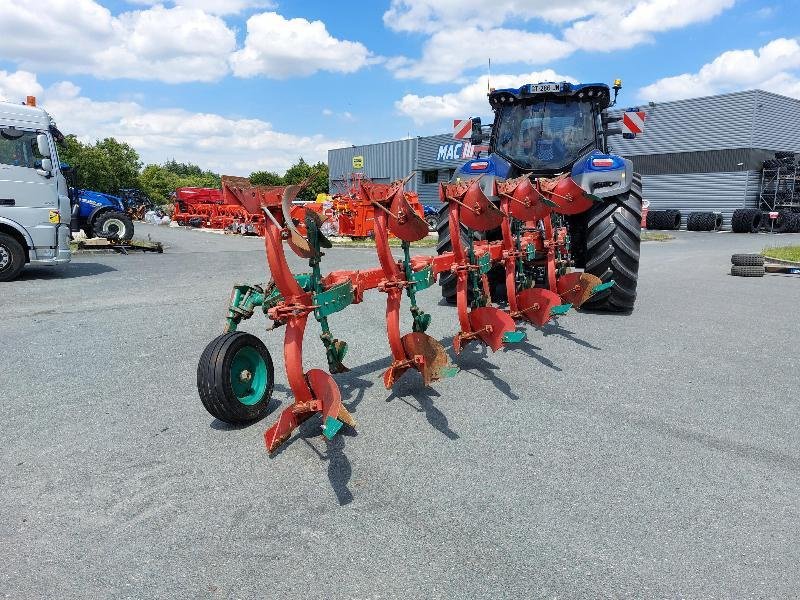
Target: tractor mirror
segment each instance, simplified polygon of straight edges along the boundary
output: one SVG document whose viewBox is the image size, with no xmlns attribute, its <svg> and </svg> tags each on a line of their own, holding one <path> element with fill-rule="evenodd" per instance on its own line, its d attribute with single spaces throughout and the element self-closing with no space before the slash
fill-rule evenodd
<svg viewBox="0 0 800 600">
<path fill-rule="evenodd" d="M 471 143 L 474 145 L 478 145 L 482 144 L 483 140 L 483 136 L 481 118 L 479 117 L 475 117 L 471 119 L 472 123 Z"/>
<path fill-rule="evenodd" d="M 41 176 L 48 177 L 52 177 L 53 164 L 50 158 L 42 158 L 41 161 L 40 167 L 38 171 Z"/>
<path fill-rule="evenodd" d="M 49 158 L 51 156 L 51 152 L 48 137 L 44 134 L 37 134 L 37 142 L 38 150 L 41 156 Z"/>
</svg>

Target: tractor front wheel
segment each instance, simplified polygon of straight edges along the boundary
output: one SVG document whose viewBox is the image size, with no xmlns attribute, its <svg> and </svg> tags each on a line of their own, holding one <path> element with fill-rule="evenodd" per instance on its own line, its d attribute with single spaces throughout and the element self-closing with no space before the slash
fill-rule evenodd
<svg viewBox="0 0 800 600">
<path fill-rule="evenodd" d="M 604 283 L 614 279 L 615 284 L 609 289 L 601 292 L 589 299 L 582 307 L 592 310 L 616 312 L 627 312 L 633 309 L 636 297 L 640 251 L 642 190 L 641 175 L 634 173 L 630 190 L 623 194 L 608 198 L 592 207 L 588 215 L 585 246 L 585 272 L 598 276 Z"/>
<path fill-rule="evenodd" d="M 121 241 L 128 241 L 132 239 L 134 232 L 134 227 L 133 222 L 127 214 L 116 211 L 101 213 L 94 221 L 92 228 L 94 232 L 98 237 L 107 238 L 115 238 Z"/>
<path fill-rule="evenodd" d="M 252 334 L 237 331 L 224 334 L 213 340 L 202 353 L 197 370 L 197 387 L 203 405 L 210 414 L 220 420 L 233 425 L 242 425 L 261 420 L 269 411 L 269 406 L 274 384 L 274 368 L 270 354 L 261 340 Z"/>
</svg>

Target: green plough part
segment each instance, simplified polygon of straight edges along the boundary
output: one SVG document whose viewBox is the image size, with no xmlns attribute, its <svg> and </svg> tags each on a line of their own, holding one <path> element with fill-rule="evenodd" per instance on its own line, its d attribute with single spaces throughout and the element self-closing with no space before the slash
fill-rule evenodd
<svg viewBox="0 0 800 600">
<path fill-rule="evenodd" d="M 315 311 L 315 315 L 318 320 L 340 311 L 352 304 L 354 297 L 352 282 L 346 281 L 331 288 L 313 295 L 313 300 L 314 304 L 320 306 Z"/>
<path fill-rule="evenodd" d="M 596 195 L 584 191 L 584 196 L 588 199 L 594 202 L 603 202 L 603 199 Z"/>
<path fill-rule="evenodd" d="M 524 341 L 526 338 L 526 333 L 523 331 L 509 331 L 504 333 L 503 338 L 503 343 L 518 343 Z"/>
<path fill-rule="evenodd" d="M 572 308 L 572 304 L 561 304 L 563 305 L 558 305 L 551 308 L 550 315 L 553 316 L 561 316 L 565 314 Z"/>
<path fill-rule="evenodd" d="M 491 255 L 487 252 L 480 257 L 477 261 L 477 266 L 478 264 L 480 274 L 484 274 L 488 273 L 491 269 Z"/>
<path fill-rule="evenodd" d="M 329 416 L 326 419 L 322 429 L 324 435 L 328 440 L 332 440 L 335 435 L 336 435 L 343 425 L 343 422 L 339 421 L 339 420 Z"/>
<path fill-rule="evenodd" d="M 452 365 L 442 369 L 440 373 L 440 378 L 449 378 L 454 376 L 461 370 L 456 366 Z"/>
<path fill-rule="evenodd" d="M 526 260 L 529 261 L 534 261 L 536 258 L 536 249 L 535 245 L 531 244 L 528 244 L 525 249 L 526 253 Z"/>
<path fill-rule="evenodd" d="M 429 266 L 417 271 L 412 272 L 409 281 L 413 283 L 415 291 L 421 291 L 427 289 L 435 283 L 435 278 L 431 267 Z"/>
<path fill-rule="evenodd" d="M 591 291 L 592 296 L 593 295 L 611 288 L 615 283 L 613 279 L 608 282 L 596 285 Z"/>
</svg>

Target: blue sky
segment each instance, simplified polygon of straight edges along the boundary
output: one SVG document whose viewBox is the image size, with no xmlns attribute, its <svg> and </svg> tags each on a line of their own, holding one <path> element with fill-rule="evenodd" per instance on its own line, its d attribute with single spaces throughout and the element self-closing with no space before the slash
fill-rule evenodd
<svg viewBox="0 0 800 600">
<path fill-rule="evenodd" d="M 302 154 L 308 160 L 324 160 L 327 148 L 447 131 L 454 117 L 489 116 L 485 98 L 487 61 L 492 58 L 492 85 L 518 85 L 538 78 L 609 82 L 620 76 L 625 82 L 620 102 L 629 105 L 760 87 L 800 98 L 800 21 L 795 0 L 618 0 L 612 3 L 589 0 L 497 0 L 484 4 L 439 0 L 389 0 L 366 2 L 251 0 L 0 0 L 0 20 L 6 33 L 0 40 L 0 97 L 14 101 L 34 92 L 63 128 L 88 140 L 111 135 L 133 143 L 146 161 L 189 160 L 222 172 L 242 174 L 261 168 L 282 171 Z"/>
</svg>

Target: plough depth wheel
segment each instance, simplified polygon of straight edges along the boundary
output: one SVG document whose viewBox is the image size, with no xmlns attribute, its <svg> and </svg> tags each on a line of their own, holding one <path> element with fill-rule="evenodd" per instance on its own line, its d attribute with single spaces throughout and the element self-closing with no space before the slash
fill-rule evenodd
<svg viewBox="0 0 800 600">
<path fill-rule="evenodd" d="M 271 357 L 266 347 L 260 339 L 253 335 L 243 332 L 230 332 L 215 338 L 205 349 L 198 364 L 197 383 L 200 398 L 207 411 L 216 418 L 230 424 L 247 424 L 261 419 L 267 414 L 274 383 L 274 369 Z"/>
</svg>

